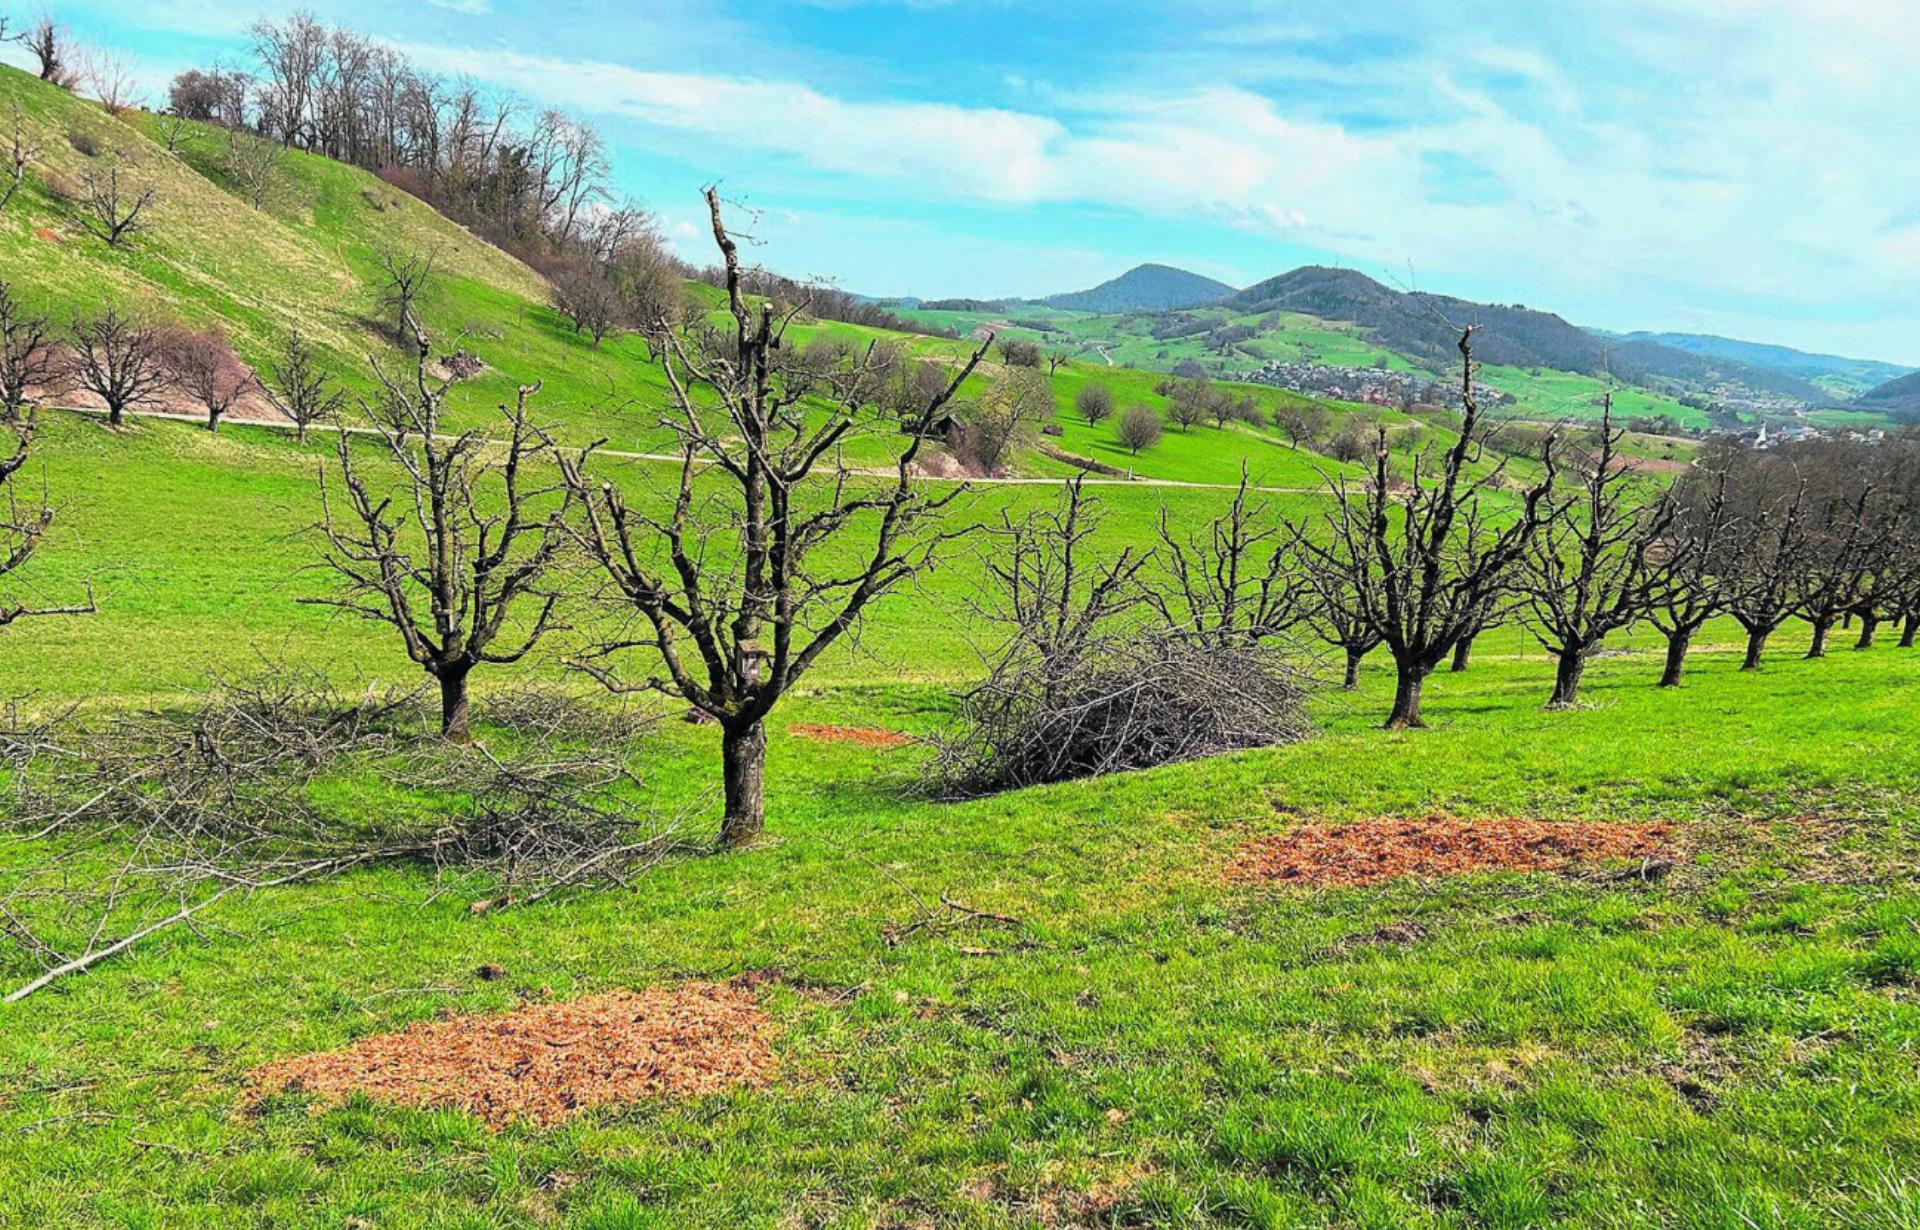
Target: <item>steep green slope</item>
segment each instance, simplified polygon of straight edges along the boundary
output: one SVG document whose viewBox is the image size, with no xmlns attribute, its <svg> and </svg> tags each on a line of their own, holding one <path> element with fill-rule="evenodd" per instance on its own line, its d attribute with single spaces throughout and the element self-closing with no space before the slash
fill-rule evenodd
<svg viewBox="0 0 1920 1230">
<path fill-rule="evenodd" d="M 356 391 L 371 388 L 369 358 L 400 361 L 381 313 L 381 255 L 390 250 L 431 253 L 437 278 L 422 311 L 441 350 L 464 346 L 487 364 L 481 374 L 456 386 L 449 405 L 451 426 L 484 425 L 522 382 L 542 382 L 537 415 L 576 443 L 604 438 L 612 448 L 648 452 L 670 449 L 673 437 L 657 420 L 670 394 L 640 339 L 616 333 L 596 348 L 574 333 L 547 303 L 545 285 L 531 269 L 359 168 L 294 151 L 284 153 L 258 209 L 228 173 L 230 133 L 202 125 L 181 126 L 141 112 L 116 120 L 94 104 L 10 68 L 0 68 L 0 114 L 17 106 L 39 155 L 18 198 L 0 216 L 0 271 L 27 303 L 62 319 L 113 304 L 227 333 L 242 359 L 264 368 L 296 327 L 320 348 L 323 362 Z M 1071 413 L 1074 395 L 1088 379 L 1108 380 L 1122 402 L 1166 407 L 1146 373 L 1108 372 L 1105 361 L 1092 353 L 1062 368 L 1055 379 L 1062 448 L 1155 479 L 1231 483 L 1244 461 L 1265 481 L 1284 486 L 1317 484 L 1333 462 L 1288 448 L 1271 429 L 1170 431 L 1163 444 L 1137 458 L 1121 455 L 1111 424 L 1089 429 Z M 71 194 L 49 190 L 112 166 L 127 183 L 154 189 L 150 227 L 115 248 L 87 232 Z M 912 354 L 957 363 L 973 344 L 844 324 L 804 321 L 794 327 L 794 345 L 824 336 L 904 346 Z M 1071 467 L 1031 451 L 1016 461 L 1017 472 L 1041 475 L 1071 473 Z M 873 438 L 849 449 L 855 462 L 883 462 L 892 442 Z M 1000 369 L 990 360 L 965 390 L 977 393 Z M 717 291 L 691 282 L 687 293 L 717 308 Z M 1267 409 L 1293 396 L 1262 388 L 1254 393 Z"/>
</svg>

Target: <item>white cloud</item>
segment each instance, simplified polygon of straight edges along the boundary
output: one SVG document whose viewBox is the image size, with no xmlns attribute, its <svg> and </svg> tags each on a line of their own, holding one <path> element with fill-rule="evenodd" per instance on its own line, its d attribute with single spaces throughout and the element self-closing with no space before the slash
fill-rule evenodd
<svg viewBox="0 0 1920 1230">
<path fill-rule="evenodd" d="M 1904 304 L 1920 271 L 1920 240 L 1890 222 L 1920 203 L 1920 170 L 1910 155 L 1920 92 L 1909 51 L 1920 39 L 1920 5 L 1904 0 L 1594 0 L 1582 10 L 1598 32 L 1589 48 L 1535 30 L 1536 40 L 1441 42 L 1326 77 L 1309 100 L 1234 85 L 1231 70 L 1203 85 L 1021 96 L 1021 108 L 849 96 L 794 78 L 654 70 L 605 62 L 439 47 L 410 48 L 441 69 L 491 79 L 549 103 L 633 121 L 650 142 L 712 172 L 778 163 L 851 202 L 865 197 L 1013 207 L 1073 203 L 1114 207 L 1164 219 L 1224 224 L 1383 269 L 1416 263 L 1430 280 L 1493 277 L 1573 310 L 1636 300 L 1678 309 L 1697 299 L 1847 309 Z M 1363 124 L 1346 118 L 1347 109 L 1386 111 Z"/>
</svg>

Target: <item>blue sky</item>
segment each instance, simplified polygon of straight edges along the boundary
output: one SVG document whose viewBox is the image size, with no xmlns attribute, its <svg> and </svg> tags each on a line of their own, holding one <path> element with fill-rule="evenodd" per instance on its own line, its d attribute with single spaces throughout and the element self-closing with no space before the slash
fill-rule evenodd
<svg viewBox="0 0 1920 1230">
<path fill-rule="evenodd" d="M 468 0 L 315 0 L 318 14 L 402 45 L 420 60 L 589 117 L 613 140 L 620 188 L 657 212 L 677 244 L 698 260 L 697 189 L 711 179 L 748 207 L 764 263 L 873 294 L 1028 295 L 1085 287 L 1145 260 L 1179 264 L 1241 285 L 1306 262 L 1348 264 L 1398 285 L 1553 309 L 1585 325 L 1702 330 L 1920 365 L 1920 72 L 1920 4 L 1910 0 L 1571 0 L 1527 5 L 1466 0 L 1321 4 L 823 0 L 789 3 Z M 87 41 L 128 53 L 155 92 L 173 70 L 244 53 L 246 23 L 277 8 L 190 0 L 71 0 L 53 7 Z"/>
</svg>

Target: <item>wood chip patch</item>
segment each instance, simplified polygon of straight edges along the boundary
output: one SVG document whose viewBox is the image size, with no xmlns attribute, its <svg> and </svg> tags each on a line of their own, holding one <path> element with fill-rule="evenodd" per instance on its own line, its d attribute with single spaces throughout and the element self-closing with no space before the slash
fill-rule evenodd
<svg viewBox="0 0 1920 1230">
<path fill-rule="evenodd" d="M 915 741 L 909 736 L 886 729 L 854 727 L 840 725 L 801 723 L 789 727 L 791 734 L 800 738 L 819 741 L 852 743 L 870 747 L 891 748 L 902 746 Z"/>
<path fill-rule="evenodd" d="M 419 1023 L 397 1032 L 371 1036 L 338 1050 L 296 1056 L 263 1065 L 252 1073 L 253 1098 L 280 1091 L 304 1092 L 331 1106 L 354 1094 L 413 1107 L 451 1107 L 470 1113 L 497 1129 L 517 1120 L 548 1127 L 596 1106 L 627 1103 L 651 1097 L 691 1097 L 767 1082 L 773 1069 L 769 1022 L 750 989 L 692 982 L 675 987 L 613 993 L 550 1004 L 530 1004 L 503 1014 L 477 1014 Z"/>
<path fill-rule="evenodd" d="M 1231 880 L 1329 886 L 1367 885 L 1398 877 L 1431 877 L 1497 870 L 1530 872 L 1557 871 L 1609 860 L 1658 858 L 1670 850 L 1670 824 L 1555 822 L 1515 818 L 1467 820 L 1432 815 L 1426 818 L 1369 820 L 1329 826 L 1306 826 L 1244 844 L 1229 864 Z"/>
</svg>

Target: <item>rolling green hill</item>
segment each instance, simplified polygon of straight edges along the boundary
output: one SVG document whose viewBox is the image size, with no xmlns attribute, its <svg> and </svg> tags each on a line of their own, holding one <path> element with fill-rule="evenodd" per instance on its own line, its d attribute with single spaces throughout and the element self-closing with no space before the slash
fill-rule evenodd
<svg viewBox="0 0 1920 1230">
<path fill-rule="evenodd" d="M 1849 399 L 1910 373 L 1912 369 L 1885 362 L 1803 351 L 1789 347 L 1738 340 L 1706 334 L 1637 332 L 1623 336 L 1630 340 L 1652 342 L 1698 354 L 1722 358 L 1750 366 L 1775 369 L 1808 381 L 1837 398 Z"/>
<path fill-rule="evenodd" d="M 369 387 L 368 356 L 399 359 L 378 310 L 381 253 L 389 248 L 432 253 L 437 277 L 422 312 L 442 348 L 460 345 L 484 360 L 486 370 L 454 387 L 449 423 L 462 427 L 485 422 L 520 382 L 543 381 L 539 415 L 569 439 L 607 439 L 612 447 L 644 452 L 668 447 L 672 438 L 655 420 L 669 393 L 639 338 L 615 333 L 596 349 L 574 333 L 546 302 L 546 287 L 536 273 L 410 196 L 355 168 L 293 150 L 284 154 L 260 209 L 253 206 L 226 173 L 227 132 L 186 124 L 167 149 L 168 124 L 147 113 L 116 120 L 97 106 L 13 69 L 0 66 L 0 113 L 18 107 L 32 143 L 41 150 L 22 192 L 0 216 L 0 269 L 28 306 L 62 319 L 113 304 L 225 332 L 242 358 L 259 368 L 273 357 L 295 327 L 319 347 L 324 362 L 352 389 Z M 1242 461 L 1275 485 L 1311 484 L 1336 463 L 1295 451 L 1266 430 L 1169 432 L 1162 445 L 1135 458 L 1121 454 L 1110 426 L 1091 430 L 1071 414 L 1073 396 L 1088 379 L 1111 382 L 1122 404 L 1166 405 L 1146 373 L 1111 371 L 1095 354 L 1063 367 L 1054 380 L 1063 434 L 1056 447 L 1130 469 L 1145 479 L 1235 482 Z M 48 188 L 115 165 L 127 182 L 155 190 L 151 227 L 115 249 L 84 230 L 74 203 Z M 897 344 L 917 355 L 954 363 L 971 347 L 968 343 L 831 322 L 801 321 L 793 332 L 798 345 L 820 335 Z M 1060 474 L 1061 464 L 1030 450 L 1015 463 L 1020 473 Z M 884 440 L 852 454 L 855 461 L 883 459 Z M 998 370 L 990 361 L 966 391 L 978 391 Z M 1257 388 L 1268 408 L 1293 395 Z M 713 289 L 689 282 L 689 293 L 717 304 Z"/>
<path fill-rule="evenodd" d="M 1043 300 L 1048 306 L 1063 310 L 1101 313 L 1175 310 L 1218 301 L 1235 294 L 1235 288 L 1216 280 L 1165 265 L 1143 264 L 1088 290 L 1049 296 Z"/>
</svg>

